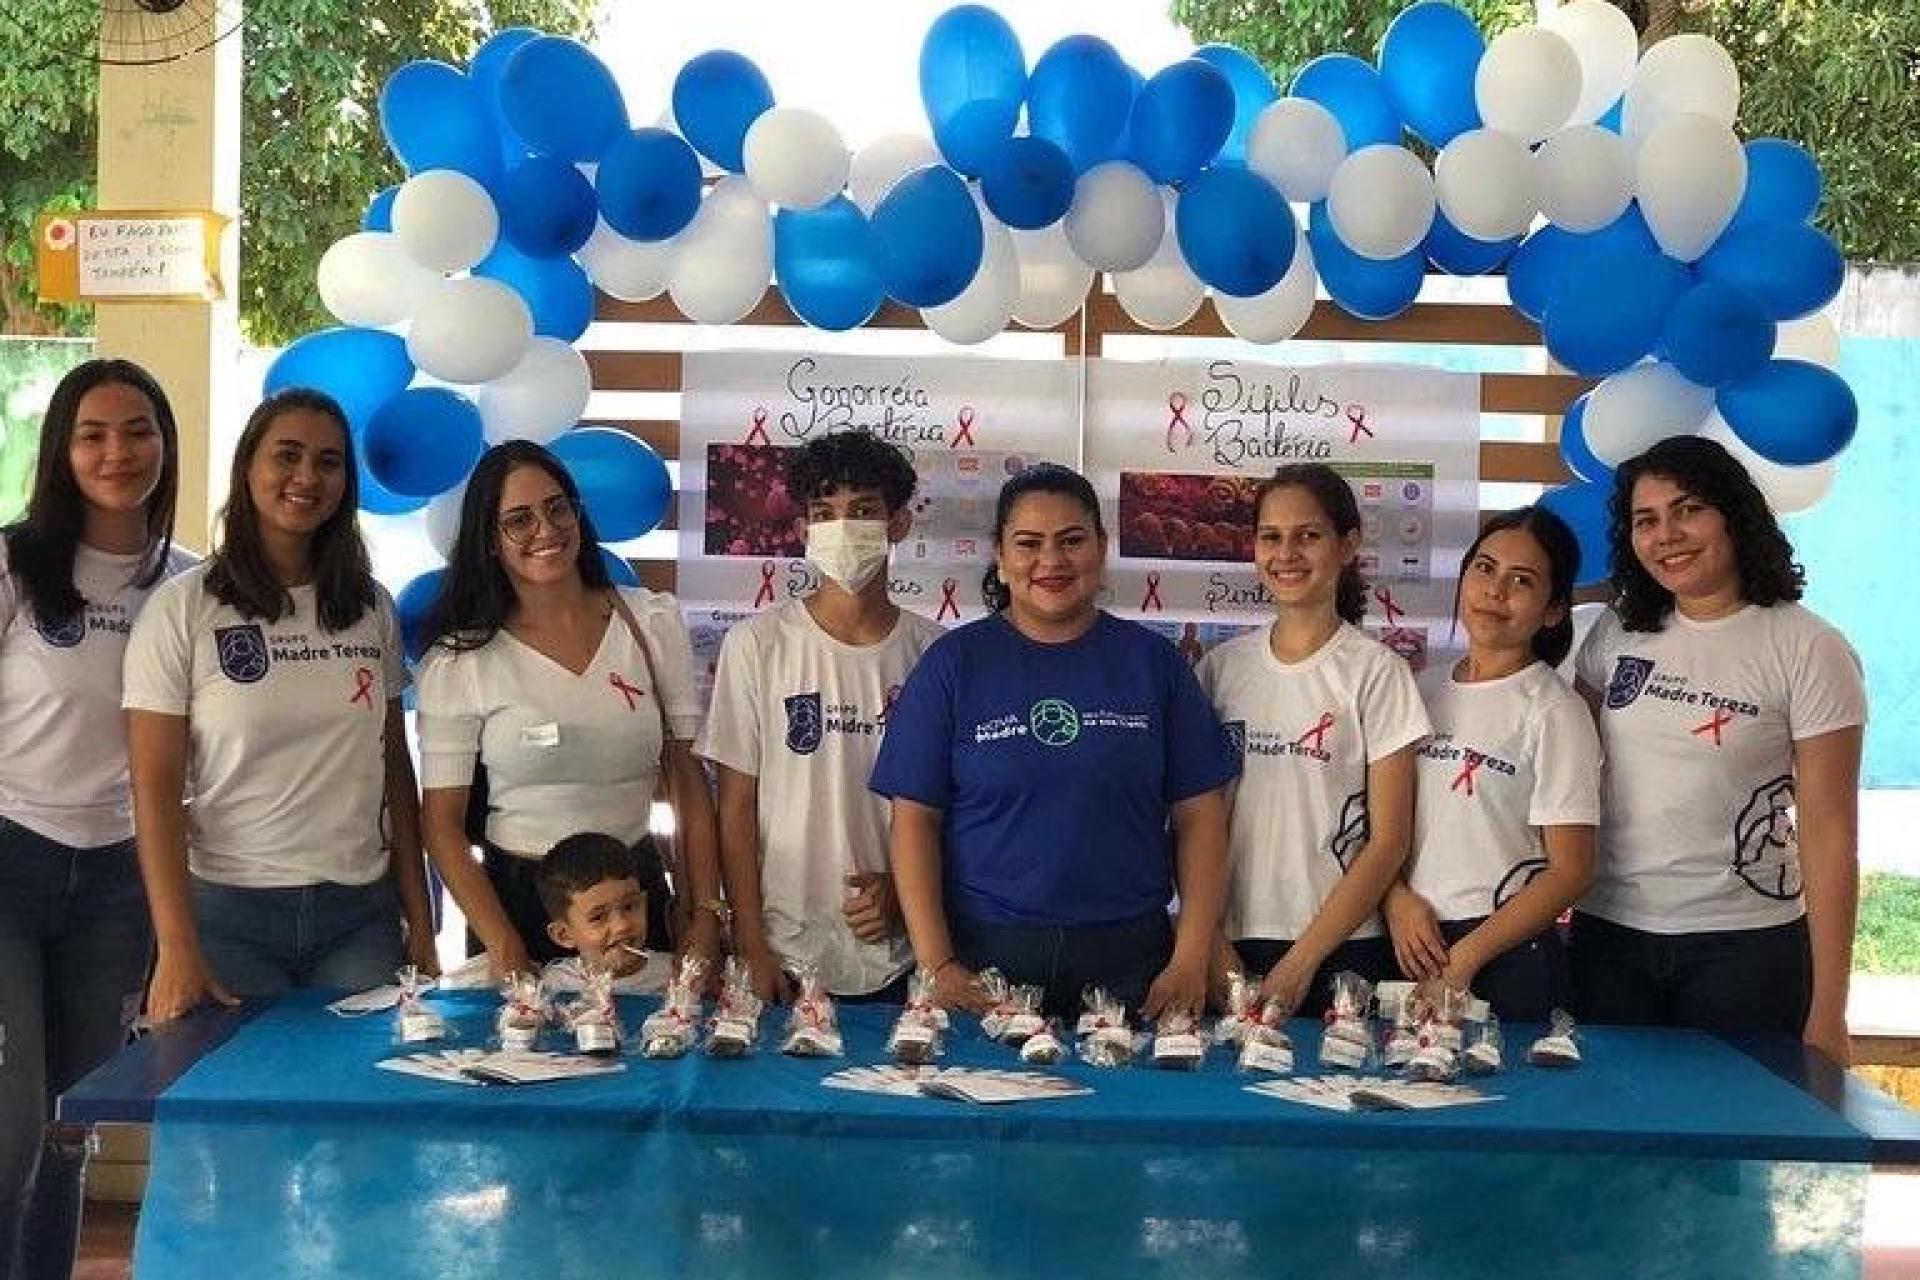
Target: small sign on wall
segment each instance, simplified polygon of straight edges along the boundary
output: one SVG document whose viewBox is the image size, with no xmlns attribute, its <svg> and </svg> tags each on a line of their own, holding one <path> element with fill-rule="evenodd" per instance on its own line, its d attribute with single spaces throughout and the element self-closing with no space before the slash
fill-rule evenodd
<svg viewBox="0 0 1920 1280">
<path fill-rule="evenodd" d="M 210 212 L 97 211 L 40 215 L 35 226 L 40 301 L 65 303 L 214 301 L 226 294 L 220 275 L 220 242 L 229 218 Z"/>
</svg>

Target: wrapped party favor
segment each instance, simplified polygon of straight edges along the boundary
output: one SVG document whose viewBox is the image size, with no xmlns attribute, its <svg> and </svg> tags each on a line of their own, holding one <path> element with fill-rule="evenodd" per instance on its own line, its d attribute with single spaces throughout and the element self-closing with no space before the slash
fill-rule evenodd
<svg viewBox="0 0 1920 1280">
<path fill-rule="evenodd" d="M 1436 1083 L 1452 1082 L 1461 1071 L 1460 1057 L 1463 1046 L 1463 1024 L 1468 995 L 1441 982 L 1423 983 L 1408 1003 L 1414 1006 L 1417 1042 L 1415 1050 L 1405 1065 L 1406 1078 L 1413 1081 Z"/>
<path fill-rule="evenodd" d="M 1199 1069 L 1204 1056 L 1205 1044 L 1193 1014 L 1182 1012 L 1169 1012 L 1159 1019 L 1151 1045 L 1151 1059 L 1155 1068 L 1190 1071 Z"/>
<path fill-rule="evenodd" d="M 934 971 L 922 968 L 915 971 L 909 982 L 908 1000 L 889 1034 L 887 1049 L 894 1061 L 904 1065 L 920 1065 L 931 1061 L 941 1053 L 943 1020 L 934 1000 L 936 977 Z"/>
<path fill-rule="evenodd" d="M 1551 1013 L 1548 1033 L 1534 1042 L 1528 1051 L 1527 1060 L 1534 1065 L 1550 1067 L 1571 1067 L 1580 1064 L 1581 1052 L 1577 1043 L 1574 1018 L 1564 1010 L 1556 1009 Z"/>
<path fill-rule="evenodd" d="M 582 966 L 580 996 L 566 1008 L 565 1018 L 572 1029 L 578 1051 L 591 1056 L 613 1056 L 620 1053 L 622 1034 L 614 992 L 616 977 L 613 972 L 592 966 Z"/>
<path fill-rule="evenodd" d="M 844 1053 L 843 1038 L 838 1028 L 834 1002 L 821 983 L 817 969 L 808 966 L 800 968 L 796 974 L 798 989 L 781 1047 L 783 1054 L 805 1057 L 839 1057 Z"/>
<path fill-rule="evenodd" d="M 1020 1055 L 1023 1062 L 1034 1065 L 1054 1065 L 1064 1060 L 1068 1052 L 1057 1021 L 1046 1017 L 1038 1029 L 1020 1045 Z"/>
<path fill-rule="evenodd" d="M 496 1018 L 496 1029 L 501 1048 L 512 1051 L 531 1051 L 537 1047 L 540 1034 L 547 1021 L 545 1000 L 538 974 L 514 973 L 507 976 L 501 985 L 502 1004 Z"/>
<path fill-rule="evenodd" d="M 1486 1075 L 1501 1071 L 1504 1055 L 1504 1045 L 1498 1017 L 1489 1013 L 1483 1022 L 1477 1024 L 1463 1053 L 1463 1065 L 1468 1075 Z"/>
<path fill-rule="evenodd" d="M 641 1028 L 641 1049 L 644 1056 L 651 1058 L 678 1058 L 691 1050 L 702 1011 L 701 993 L 706 979 L 706 964 L 700 957 L 690 954 L 683 959 L 667 988 L 662 1007 L 647 1018 Z"/>
<path fill-rule="evenodd" d="M 714 1058 L 740 1058 L 752 1052 L 757 1035 L 758 1021 L 764 1006 L 753 987 L 748 969 L 738 957 L 728 959 L 722 991 L 707 1026 L 706 1053 Z"/>
<path fill-rule="evenodd" d="M 1368 1065 L 1373 1055 L 1374 1039 L 1369 1016 L 1372 993 L 1371 985 L 1357 973 L 1344 971 L 1335 975 L 1332 984 L 1332 1000 L 1326 1015 L 1320 1050 L 1320 1064 L 1324 1069 L 1362 1070 Z"/>
<path fill-rule="evenodd" d="M 1131 1066 L 1136 1056 L 1135 1034 L 1128 1020 L 1125 1003 L 1101 988 L 1088 988 L 1083 994 L 1084 1011 L 1078 1026 L 1081 1038 L 1080 1056 L 1091 1065 L 1110 1068 Z"/>
<path fill-rule="evenodd" d="M 395 974 L 400 996 L 396 1008 L 395 1035 L 398 1042 L 404 1044 L 416 1044 L 440 1041 L 447 1038 L 448 1031 L 443 1017 L 425 1002 L 424 996 L 434 986 L 434 980 L 424 976 L 414 965 L 405 965 Z"/>
</svg>

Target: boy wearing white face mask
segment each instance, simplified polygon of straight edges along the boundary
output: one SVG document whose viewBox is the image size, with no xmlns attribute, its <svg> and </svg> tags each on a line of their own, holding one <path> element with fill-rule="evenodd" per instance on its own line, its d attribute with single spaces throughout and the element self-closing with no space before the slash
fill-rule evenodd
<svg viewBox="0 0 1920 1280">
<path fill-rule="evenodd" d="M 901 999 L 912 960 L 888 871 L 888 805 L 866 788 L 894 696 L 925 648 L 941 633 L 937 624 L 889 602 L 886 568 L 890 551 L 909 531 L 916 475 L 902 451 L 862 430 L 815 437 L 794 451 L 787 464 L 787 489 L 807 519 L 807 556 L 820 578 L 816 591 L 739 623 L 725 638 L 718 661 L 710 711 L 695 750 L 717 767 L 722 874 L 733 911 L 733 941 L 763 999 L 789 999 L 794 968 L 812 965 L 835 997 Z"/>
</svg>

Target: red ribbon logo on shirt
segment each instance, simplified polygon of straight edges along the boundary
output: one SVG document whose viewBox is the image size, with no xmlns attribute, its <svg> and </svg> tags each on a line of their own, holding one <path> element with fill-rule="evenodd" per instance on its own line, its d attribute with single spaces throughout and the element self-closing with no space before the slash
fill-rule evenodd
<svg viewBox="0 0 1920 1280">
<path fill-rule="evenodd" d="M 976 414 L 972 407 L 963 407 L 958 412 L 956 422 L 956 432 L 948 447 L 956 450 L 964 443 L 968 448 L 976 447 L 972 432 Z"/>
<path fill-rule="evenodd" d="M 1169 453 L 1191 444 L 1193 431 L 1184 414 L 1188 399 L 1182 392 L 1176 391 L 1168 395 L 1167 402 L 1170 416 L 1166 431 L 1166 447 Z M 1178 444 L 1176 444 L 1176 429 L 1181 433 Z"/>
<path fill-rule="evenodd" d="M 1349 405 L 1344 412 L 1350 426 L 1350 444 L 1356 443 L 1362 435 L 1372 439 L 1375 433 L 1366 423 L 1366 407 L 1359 405 Z"/>
<path fill-rule="evenodd" d="M 1141 611 L 1165 611 L 1159 592 L 1160 574 L 1156 571 L 1150 571 L 1146 577 L 1146 588 L 1140 607 Z"/>
<path fill-rule="evenodd" d="M 1464 753 L 1460 771 L 1453 781 L 1450 790 L 1459 791 L 1463 786 L 1468 797 L 1476 795 L 1474 777 L 1484 758 L 1476 752 L 1468 751 Z"/>
<path fill-rule="evenodd" d="M 1323 712 L 1319 720 L 1296 739 L 1295 745 L 1305 746 L 1316 752 L 1326 752 L 1325 738 L 1337 722 L 1332 712 Z"/>
<path fill-rule="evenodd" d="M 766 430 L 766 425 L 769 415 L 766 407 L 758 407 L 752 412 L 750 429 L 744 441 L 745 445 L 770 445 L 771 441 Z"/>
<path fill-rule="evenodd" d="M 773 581 L 776 569 L 774 561 L 763 561 L 761 568 L 761 582 L 753 601 L 753 607 L 758 608 L 773 601 L 774 597 Z"/>
<path fill-rule="evenodd" d="M 374 680 L 374 672 L 369 668 L 362 666 L 354 670 L 355 688 L 349 700 L 350 705 L 355 702 L 363 703 L 371 709 L 373 705 L 371 694 Z"/>
<path fill-rule="evenodd" d="M 955 597 L 958 585 L 957 579 L 948 578 L 942 581 L 942 598 L 936 614 L 936 621 L 941 621 L 951 617 L 957 620 L 959 616 L 959 611 Z"/>
<path fill-rule="evenodd" d="M 1374 591 L 1374 598 L 1383 608 L 1387 625 L 1393 625 L 1406 617 L 1405 611 L 1395 600 L 1389 587 L 1381 586 Z"/>
<path fill-rule="evenodd" d="M 1703 735 L 1711 733 L 1713 744 L 1716 748 L 1722 746 L 1722 729 L 1732 721 L 1733 717 L 1730 711 L 1723 708 L 1715 710 L 1711 719 L 1707 722 L 1693 728 L 1690 732 L 1694 735 Z"/>
<path fill-rule="evenodd" d="M 636 708 L 638 699 L 644 695 L 644 691 L 630 682 L 618 671 L 609 673 L 608 683 L 622 694 L 630 711 Z"/>
</svg>

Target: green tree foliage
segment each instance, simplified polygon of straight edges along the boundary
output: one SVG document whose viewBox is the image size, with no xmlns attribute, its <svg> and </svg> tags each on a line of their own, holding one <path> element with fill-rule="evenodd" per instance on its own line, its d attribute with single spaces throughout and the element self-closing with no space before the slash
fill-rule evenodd
<svg viewBox="0 0 1920 1280">
<path fill-rule="evenodd" d="M 1915 137 L 1920 137 L 1920 5 L 1911 0 L 1693 0 L 1627 0 L 1619 5 L 1648 38 L 1689 30 L 1708 34 L 1729 48 L 1744 84 L 1738 128 L 1744 137 L 1778 136 L 1806 145 L 1822 167 L 1827 191 L 1818 220 L 1854 262 L 1920 262 L 1920 187 L 1913 182 Z M 1199 41 L 1231 42 L 1264 61 L 1282 85 L 1311 57 L 1340 50 L 1372 59 L 1388 24 L 1406 5 L 1399 0 L 1172 0 L 1171 13 Z M 1533 0 L 1464 0 L 1488 36 L 1535 19 Z"/>
<path fill-rule="evenodd" d="M 377 94 L 390 73 L 406 61 L 427 57 L 463 65 L 493 30 L 520 25 L 583 38 L 590 33 L 595 0 L 247 0 L 243 76 L 240 312 L 243 331 L 255 343 L 278 344 L 328 322 L 312 287 L 319 256 L 338 238 L 356 229 L 369 196 L 403 177 L 387 150 L 378 125 Z M 0 62 L 0 229 L 6 237 L 0 268 L 0 332 L 84 332 L 89 323 L 86 311 L 33 307 L 31 223 L 43 209 L 88 207 L 93 202 L 96 68 L 84 59 L 54 52 L 84 47 L 98 10 L 98 0 L 0 0 L 0 38 L 11 55 Z"/>
</svg>

